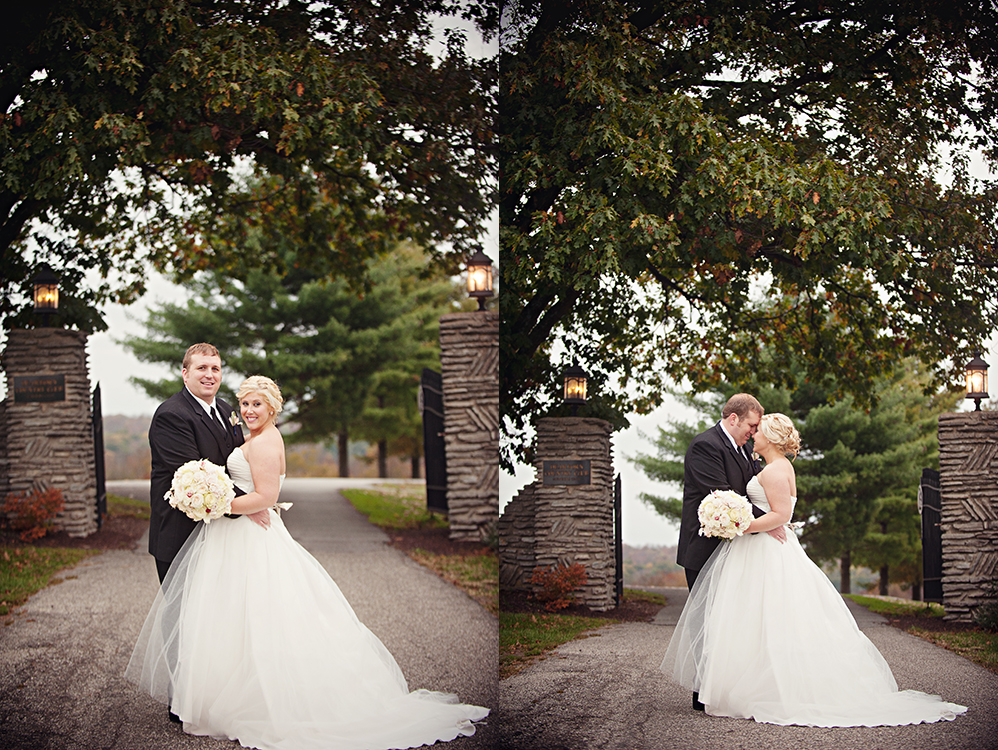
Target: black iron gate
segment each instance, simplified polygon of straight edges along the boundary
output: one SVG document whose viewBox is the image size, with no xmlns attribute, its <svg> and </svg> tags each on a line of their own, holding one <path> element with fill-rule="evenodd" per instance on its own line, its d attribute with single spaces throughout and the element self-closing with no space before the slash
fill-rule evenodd
<svg viewBox="0 0 998 750">
<path fill-rule="evenodd" d="M 442 388 L 442 374 L 429 369 L 424 369 L 421 377 L 419 397 L 419 405 L 423 421 L 423 435 L 426 476 L 427 509 L 434 512 L 447 513 L 448 507 L 446 491 L 447 479 L 444 433 L 444 412 Z"/>
<path fill-rule="evenodd" d="M 95 386 L 92 399 L 92 416 L 94 447 L 97 500 L 97 520 L 98 530 L 101 526 L 107 510 L 106 480 L 105 469 L 102 412 L 100 383 Z"/>
<path fill-rule="evenodd" d="M 615 606 L 620 606 L 623 595 L 623 556 L 622 533 L 622 493 L 621 478 L 619 474 L 615 478 L 614 491 L 614 532 L 615 554 Z"/>
<path fill-rule="evenodd" d="M 923 599 L 928 602 L 943 603 L 942 579 L 942 554 L 940 521 L 941 515 L 940 484 L 940 472 L 930 469 L 923 469 L 918 495 L 918 505 L 921 516 L 921 530 L 923 577 Z"/>
</svg>

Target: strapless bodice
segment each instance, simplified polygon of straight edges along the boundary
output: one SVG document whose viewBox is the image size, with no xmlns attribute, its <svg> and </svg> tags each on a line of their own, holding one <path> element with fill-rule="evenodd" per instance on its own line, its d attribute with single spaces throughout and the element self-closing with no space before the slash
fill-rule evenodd
<svg viewBox="0 0 998 750">
<path fill-rule="evenodd" d="M 746 491 L 750 502 L 768 512 L 772 510 L 767 497 L 764 490 L 759 481 L 757 476 L 753 476 L 746 487 Z M 797 501 L 797 497 L 791 497 L 792 506 L 791 513 L 791 518 Z"/>
<path fill-rule="evenodd" d="M 236 447 L 230 454 L 227 460 L 226 467 L 229 475 L 232 479 L 235 485 L 247 493 L 253 492 L 255 488 L 249 463 L 240 447 Z M 283 483 L 286 475 L 280 475 L 280 486 L 283 487 Z"/>
</svg>

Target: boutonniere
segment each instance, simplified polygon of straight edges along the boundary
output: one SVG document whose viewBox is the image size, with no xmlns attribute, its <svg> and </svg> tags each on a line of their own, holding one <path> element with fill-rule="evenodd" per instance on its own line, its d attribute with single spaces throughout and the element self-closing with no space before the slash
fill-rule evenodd
<svg viewBox="0 0 998 750">
<path fill-rule="evenodd" d="M 234 430 L 242 425 L 241 424 L 239 417 L 236 412 L 231 412 L 229 418 L 230 424 Z"/>
<path fill-rule="evenodd" d="M 761 458 L 761 456 L 757 453 L 753 451 L 752 456 L 753 463 L 754 462 L 759 462 Z"/>
</svg>

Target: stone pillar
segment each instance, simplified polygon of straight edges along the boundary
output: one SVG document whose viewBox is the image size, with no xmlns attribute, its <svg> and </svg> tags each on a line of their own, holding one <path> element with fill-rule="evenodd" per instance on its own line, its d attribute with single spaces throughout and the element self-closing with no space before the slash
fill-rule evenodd
<svg viewBox="0 0 998 750">
<path fill-rule="evenodd" d="M 56 527 L 75 537 L 87 536 L 97 530 L 97 500 L 90 385 L 86 357 L 87 335 L 80 332 L 54 328 L 10 330 L 1 362 L 7 378 L 7 395 L 4 412 L 5 419 L 7 491 L 18 494 L 55 487 L 62 491 L 66 506 L 56 519 Z M 29 392 L 30 385 L 22 380 L 19 397 L 14 378 L 55 376 L 36 393 Z M 51 384 L 61 377 L 61 391 L 57 392 L 58 400 L 48 400 L 56 389 Z"/>
<path fill-rule="evenodd" d="M 985 584 L 998 577 L 998 411 L 941 414 L 939 418 L 940 482 L 943 573 L 942 583 L 946 619 L 971 622 L 976 606 L 984 601 Z"/>
<path fill-rule="evenodd" d="M 443 315 L 440 320 L 441 367 L 444 408 L 444 434 L 447 465 L 447 501 L 451 540 L 482 542 L 489 536 L 498 517 L 499 490 L 498 441 L 499 430 L 498 383 L 498 344 L 499 314 L 493 310 Z"/>
<path fill-rule="evenodd" d="M 612 426 L 601 419 L 574 418 L 543 418 L 536 424 L 535 482 L 523 488 L 507 506 L 499 523 L 500 588 L 533 592 L 529 579 L 535 567 L 551 567 L 580 563 L 586 568 L 587 582 L 575 599 L 596 612 L 614 608 L 615 563 L 613 525 L 613 503 L 614 483 L 611 450 Z M 554 475 L 545 477 L 545 462 L 583 464 L 589 461 L 588 483 L 567 485 Z"/>
</svg>

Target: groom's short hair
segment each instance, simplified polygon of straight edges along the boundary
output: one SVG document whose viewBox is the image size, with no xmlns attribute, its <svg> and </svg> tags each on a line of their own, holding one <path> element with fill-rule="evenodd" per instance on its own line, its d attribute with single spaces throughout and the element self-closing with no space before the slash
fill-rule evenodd
<svg viewBox="0 0 998 750">
<path fill-rule="evenodd" d="M 189 347 L 185 352 L 181 366 L 185 369 L 189 368 L 193 354 L 201 354 L 207 356 L 220 357 L 219 353 L 216 347 L 208 343 L 197 343 Z"/>
<path fill-rule="evenodd" d="M 764 415 L 764 409 L 757 399 L 750 394 L 744 393 L 738 393 L 729 398 L 722 411 L 722 418 L 726 418 L 732 414 L 736 414 L 740 421 L 744 419 L 751 413 L 756 413 L 760 416 Z"/>
</svg>

